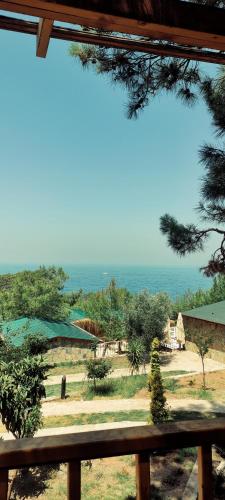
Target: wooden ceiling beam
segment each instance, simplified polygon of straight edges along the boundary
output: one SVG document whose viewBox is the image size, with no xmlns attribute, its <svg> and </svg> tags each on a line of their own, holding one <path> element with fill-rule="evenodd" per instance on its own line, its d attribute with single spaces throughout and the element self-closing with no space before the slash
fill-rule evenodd
<svg viewBox="0 0 225 500">
<path fill-rule="evenodd" d="M 96 45 L 100 45 L 107 47 L 119 48 L 139 52 L 154 54 L 164 56 L 189 59 L 218 64 L 225 64 L 225 54 L 205 50 L 193 49 L 186 47 L 181 47 L 173 45 L 143 41 L 122 37 L 117 37 L 105 34 L 99 34 L 55 26 L 52 26 L 51 33 L 51 38 L 81 43 Z M 0 16 L 0 29 L 8 30 L 32 35 L 36 36 L 39 27 L 38 23 L 4 16 Z"/>
<path fill-rule="evenodd" d="M 36 40 L 37 41 L 36 54 L 39 57 L 45 58 L 46 57 L 49 43 L 52 29 L 54 20 L 50 19 L 40 19 L 38 25 Z"/>
<path fill-rule="evenodd" d="M 90 26 L 115 32 L 128 33 L 145 36 L 154 39 L 163 40 L 180 44 L 219 50 L 225 50 L 225 10 L 212 7 L 179 0 L 124 0 L 10 0 L 0 0 L 0 9 L 13 12 L 17 12 L 33 16 L 76 24 Z"/>
</svg>

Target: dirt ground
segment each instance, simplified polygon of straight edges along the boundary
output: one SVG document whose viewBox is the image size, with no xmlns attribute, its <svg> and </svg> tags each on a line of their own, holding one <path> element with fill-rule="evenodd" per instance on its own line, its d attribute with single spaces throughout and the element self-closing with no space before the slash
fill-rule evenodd
<svg viewBox="0 0 225 500">
<path fill-rule="evenodd" d="M 209 373 L 206 374 L 206 387 L 211 389 L 214 390 L 223 390 L 225 393 L 225 370 L 221 371 L 217 371 Z M 199 375 L 194 375 L 187 377 L 183 377 L 179 378 L 179 383 L 183 385 L 190 385 L 196 388 L 201 388 L 202 384 L 202 374 L 197 374 Z"/>
<path fill-rule="evenodd" d="M 116 497 L 119 500 L 135 500 L 135 456 L 126 456 L 124 457 L 117 457 L 95 460 L 90 463 L 84 463 L 82 469 L 82 500 L 115 500 Z M 177 500 L 182 498 L 182 494 L 195 461 L 195 454 L 192 450 L 185 454 L 179 450 L 160 457 L 156 456 L 151 457 L 151 476 L 152 498 L 157 499 Z M 11 500 L 31 500 L 34 496 L 36 487 L 39 500 L 66 500 L 66 466 L 62 465 L 60 468 L 56 467 L 41 468 L 37 468 L 26 476 L 26 483 L 23 477 L 19 476 L 15 482 L 15 486 L 11 495 Z"/>
<path fill-rule="evenodd" d="M 190 351 L 174 351 L 170 353 L 162 353 L 160 357 L 161 357 L 161 370 L 164 371 L 183 370 L 193 372 L 202 372 L 202 367 L 200 358 L 197 354 Z M 208 372 L 215 370 L 225 370 L 225 365 L 219 362 L 213 360 L 209 358 L 205 358 L 205 370 Z"/>
</svg>

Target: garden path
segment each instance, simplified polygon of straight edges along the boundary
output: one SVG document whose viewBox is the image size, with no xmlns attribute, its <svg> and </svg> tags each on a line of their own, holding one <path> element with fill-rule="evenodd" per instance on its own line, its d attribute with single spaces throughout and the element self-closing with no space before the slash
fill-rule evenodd
<svg viewBox="0 0 225 500">
<path fill-rule="evenodd" d="M 139 410 L 149 410 L 150 399 L 112 399 L 114 400 L 105 399 L 101 400 L 81 401 L 72 400 L 74 401 L 66 401 L 44 402 L 42 406 L 42 413 L 44 417 L 53 416 L 74 415 L 84 413 L 99 413 L 124 411 Z M 171 400 L 167 400 L 168 405 L 171 410 L 194 412 L 192 411 L 201 412 L 206 412 L 225 413 L 225 404 L 222 404 L 207 400 L 185 399 L 173 399 Z"/>
<path fill-rule="evenodd" d="M 183 370 L 188 372 L 188 375 L 193 374 L 191 375 L 197 374 L 202 372 L 202 368 L 201 361 L 198 355 L 190 351 L 174 351 L 171 353 L 161 354 L 161 371 L 163 372 Z M 209 358 L 205 358 L 205 371 L 210 372 L 225 369 L 225 364 L 215 361 Z M 108 378 L 118 378 L 130 375 L 130 371 L 129 368 L 119 368 L 121 369 L 116 369 L 110 374 Z M 76 374 L 70 374 L 66 375 L 67 382 L 76 382 L 83 381 L 87 378 L 85 373 L 78 373 Z M 63 371 L 61 375 L 49 376 L 44 385 L 51 385 L 60 384 L 63 375 Z M 146 371 L 148 372 L 150 368 L 149 365 L 146 365 Z M 178 378 L 182 375 L 177 375 L 172 378 Z"/>
</svg>

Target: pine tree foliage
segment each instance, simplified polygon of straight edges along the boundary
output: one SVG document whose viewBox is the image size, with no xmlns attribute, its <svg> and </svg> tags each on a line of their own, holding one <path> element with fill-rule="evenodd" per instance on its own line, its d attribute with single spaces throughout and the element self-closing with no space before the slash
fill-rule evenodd
<svg viewBox="0 0 225 500">
<path fill-rule="evenodd" d="M 175 92 L 177 96 L 190 105 L 196 100 L 196 90 L 200 80 L 199 71 L 199 67 L 196 62 L 163 57 L 152 54 L 141 54 L 133 51 L 109 48 L 73 44 L 70 48 L 70 55 L 79 59 L 84 69 L 93 66 L 97 74 L 107 74 L 113 84 L 118 84 L 124 87 L 128 94 L 127 118 L 137 118 L 140 111 L 144 109 L 157 94 L 163 91 Z"/>
<path fill-rule="evenodd" d="M 160 218 L 160 228 L 162 233 L 167 236 L 168 245 L 177 253 L 181 256 L 198 251 L 204 250 L 204 246 L 207 239 L 211 234 L 218 234 L 220 238 L 220 245 L 214 252 L 207 264 L 202 270 L 206 276 L 213 276 L 219 273 L 225 274 L 225 231 L 224 227 L 225 219 L 225 149 L 223 143 L 221 148 L 206 144 L 200 148 L 199 154 L 201 162 L 205 170 L 204 175 L 201 181 L 200 201 L 197 209 L 200 219 L 203 223 L 210 223 L 209 227 L 200 228 L 192 224 L 186 225 L 181 224 L 173 217 L 167 214 Z M 225 133 L 225 112 L 223 103 L 225 98 L 225 70 L 219 72 L 219 76 L 215 81 L 211 80 L 203 83 L 202 88 L 202 92 L 212 118 L 213 124 L 216 130 L 217 136 L 222 137 Z"/>
<path fill-rule="evenodd" d="M 128 118 L 137 118 L 139 114 L 151 101 L 155 96 L 162 92 L 174 92 L 178 98 L 190 105 L 194 103 L 199 92 L 199 86 L 204 76 L 198 63 L 188 60 L 135 52 L 129 50 L 109 48 L 82 44 L 71 44 L 69 52 L 72 57 L 79 60 L 83 68 L 93 68 L 97 74 L 102 74 L 107 75 L 113 84 L 118 84 L 125 88 L 128 94 L 127 114 Z M 215 7 L 225 7 L 225 1 L 215 0 L 193 0 L 195 3 L 211 5 Z M 97 31 L 106 33 L 102 30 L 95 30 L 91 28 L 82 28 L 86 31 Z M 147 38 L 138 38 L 147 41 Z M 128 34 L 126 38 L 132 38 Z"/>
<path fill-rule="evenodd" d="M 134 52 L 127 50 L 76 44 L 72 44 L 70 48 L 70 55 L 79 60 L 84 68 L 94 68 L 97 74 L 107 75 L 113 84 L 119 84 L 128 92 L 127 118 L 137 118 L 139 114 L 152 100 L 156 96 L 164 92 L 172 92 L 187 104 L 193 104 L 198 97 L 203 97 L 209 109 L 218 136 L 223 136 L 225 129 L 225 113 L 224 108 L 225 86 L 225 75 L 223 70 L 215 81 L 205 74 L 202 65 L 196 62 L 188 60 Z M 201 198 L 197 209 L 202 220 L 217 224 L 206 228 L 200 228 L 193 224 L 180 224 L 176 219 L 167 214 L 161 218 L 161 232 L 167 236 L 169 246 L 182 257 L 189 253 L 204 250 L 205 242 L 210 234 L 215 233 L 221 236 L 220 246 L 214 253 L 203 270 L 207 276 L 213 276 L 219 273 L 225 274 L 225 231 L 219 226 L 225 222 L 225 151 L 223 147 L 219 149 L 211 145 L 204 145 L 200 151 L 200 159 L 205 168 L 205 174 L 202 181 Z M 221 8 L 225 8 L 225 0 L 191 0 L 195 3 L 203 4 Z M 93 28 L 84 28 L 89 30 Z"/>
</svg>

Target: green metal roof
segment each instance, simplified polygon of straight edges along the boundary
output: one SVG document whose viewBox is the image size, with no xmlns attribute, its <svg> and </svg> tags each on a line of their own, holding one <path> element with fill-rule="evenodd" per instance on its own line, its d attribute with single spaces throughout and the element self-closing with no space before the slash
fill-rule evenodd
<svg viewBox="0 0 225 500">
<path fill-rule="evenodd" d="M 67 338 L 79 340 L 92 341 L 97 338 L 95 336 L 78 327 L 66 322 L 57 322 L 38 319 L 37 318 L 31 319 L 25 317 L 13 321 L 9 321 L 4 323 L 2 327 L 2 331 L 5 336 L 9 335 L 12 341 L 15 346 L 20 346 L 23 341 L 25 336 L 35 333 L 40 333 L 46 336 L 47 340 L 51 340 L 57 337 Z"/>
<path fill-rule="evenodd" d="M 69 316 L 69 321 L 77 321 L 82 320 L 88 317 L 86 313 L 80 309 L 72 309 Z"/>
<path fill-rule="evenodd" d="M 182 315 L 207 321 L 220 324 L 225 325 L 225 301 L 222 301 L 215 303 L 197 308 L 187 311 L 182 312 Z"/>
</svg>

